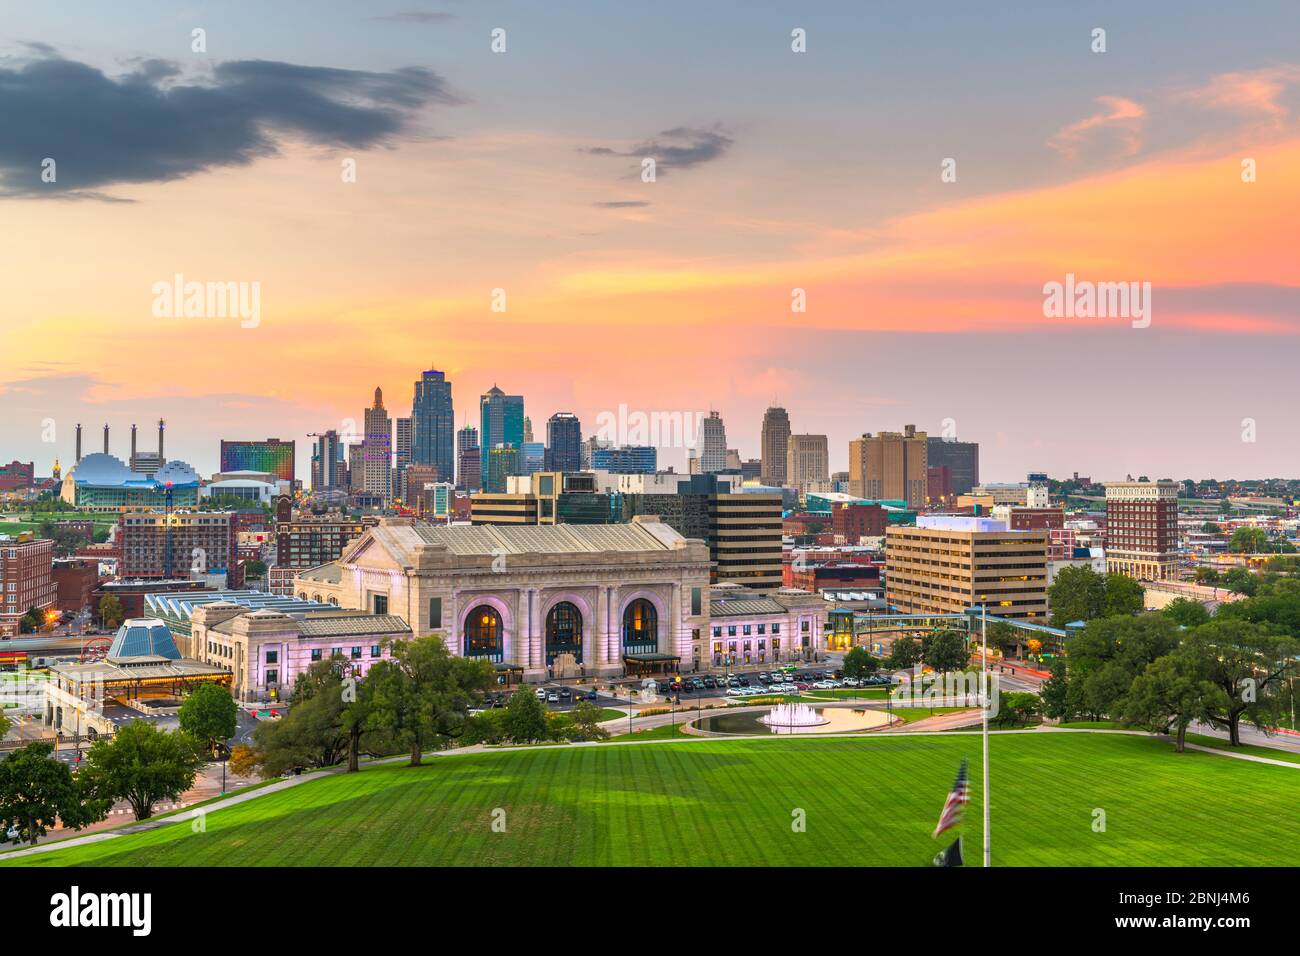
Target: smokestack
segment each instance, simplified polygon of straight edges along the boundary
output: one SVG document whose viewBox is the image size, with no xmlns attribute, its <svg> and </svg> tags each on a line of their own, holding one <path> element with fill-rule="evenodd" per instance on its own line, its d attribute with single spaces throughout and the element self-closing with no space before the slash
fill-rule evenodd
<svg viewBox="0 0 1300 956">
<path fill-rule="evenodd" d="M 164 420 L 160 418 L 158 424 L 158 454 L 160 465 L 166 462 L 164 455 Z"/>
<path fill-rule="evenodd" d="M 82 457 L 82 426 L 79 422 L 76 426 L 75 438 L 76 436 L 75 458 L 75 462 L 79 463 Z"/>
<path fill-rule="evenodd" d="M 105 455 L 109 453 L 109 424 L 105 422 L 103 434 L 103 451 Z"/>
<path fill-rule="evenodd" d="M 131 426 L 131 448 L 129 466 L 133 468 L 137 455 L 137 426 L 133 423 Z"/>
</svg>

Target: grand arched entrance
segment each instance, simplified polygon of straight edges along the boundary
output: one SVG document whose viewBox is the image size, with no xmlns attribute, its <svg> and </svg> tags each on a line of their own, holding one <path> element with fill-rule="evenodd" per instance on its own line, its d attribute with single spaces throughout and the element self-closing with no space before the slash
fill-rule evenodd
<svg viewBox="0 0 1300 956">
<path fill-rule="evenodd" d="M 578 607 L 571 602 L 563 601 L 554 605 L 547 614 L 545 625 L 545 657 L 547 667 L 554 665 L 557 659 L 563 655 L 571 655 L 575 664 L 583 664 L 583 617 Z"/>
<path fill-rule="evenodd" d="M 502 663 L 504 659 L 504 628 L 500 614 L 493 606 L 484 604 L 476 607 L 467 616 L 464 629 L 463 657 L 483 657 L 495 663 Z"/>
<path fill-rule="evenodd" d="M 630 603 L 624 611 L 623 620 L 623 643 L 624 655 L 639 655 L 656 653 L 659 649 L 658 634 L 658 613 L 653 603 L 644 598 L 638 598 Z"/>
</svg>

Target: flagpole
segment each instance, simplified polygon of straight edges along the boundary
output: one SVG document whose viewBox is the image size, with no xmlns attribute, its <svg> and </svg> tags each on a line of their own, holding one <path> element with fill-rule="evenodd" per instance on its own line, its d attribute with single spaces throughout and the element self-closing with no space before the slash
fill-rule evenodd
<svg viewBox="0 0 1300 956">
<path fill-rule="evenodd" d="M 991 867 L 990 799 L 988 715 L 989 702 L 987 658 L 987 609 L 986 598 L 981 602 L 982 622 L 982 690 L 983 694 L 982 709 L 983 769 L 982 777 L 983 799 L 983 867 Z"/>
</svg>

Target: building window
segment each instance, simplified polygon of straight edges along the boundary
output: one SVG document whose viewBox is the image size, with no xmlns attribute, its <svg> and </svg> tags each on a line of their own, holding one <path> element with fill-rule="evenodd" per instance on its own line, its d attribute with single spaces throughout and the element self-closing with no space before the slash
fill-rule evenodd
<svg viewBox="0 0 1300 956">
<path fill-rule="evenodd" d="M 372 613 L 378 615 L 383 615 L 388 613 L 388 597 L 385 595 L 372 595 Z"/>
<path fill-rule="evenodd" d="M 429 627 L 432 629 L 440 629 L 442 626 L 442 603 L 441 598 L 430 598 L 429 605 Z"/>
<path fill-rule="evenodd" d="M 274 669 L 271 669 L 266 672 L 266 683 L 269 685 L 278 683 L 278 670 Z"/>
<path fill-rule="evenodd" d="M 545 629 L 546 635 L 546 665 L 551 666 L 557 657 L 564 654 L 571 654 L 577 664 L 583 661 L 582 652 L 583 619 L 579 609 L 571 602 L 559 602 L 547 614 Z"/>
<path fill-rule="evenodd" d="M 278 664 L 278 650 L 268 650 L 266 653 L 266 664 Z"/>
<path fill-rule="evenodd" d="M 351 659 L 356 660 L 361 659 L 362 655 L 362 646 L 353 646 L 351 649 Z"/>
<path fill-rule="evenodd" d="M 691 590 L 691 615 L 700 615 L 702 612 L 702 588 L 694 586 Z"/>
<path fill-rule="evenodd" d="M 639 598 L 630 603 L 623 614 L 623 635 L 624 655 L 654 653 L 658 652 L 658 628 L 657 611 L 652 603 L 644 598 Z"/>
<path fill-rule="evenodd" d="M 372 645 L 370 649 L 370 658 L 380 658 L 382 653 L 380 645 Z"/>
<path fill-rule="evenodd" d="M 776 635 L 780 633 L 781 629 L 780 623 L 772 623 L 772 634 Z"/>
<path fill-rule="evenodd" d="M 504 659 L 504 630 L 500 616 L 496 609 L 488 605 L 479 605 L 469 615 L 466 622 L 464 642 L 464 657 L 484 657 L 494 662 L 501 663 Z"/>
<path fill-rule="evenodd" d="M 713 638 L 721 637 L 721 626 L 714 626 L 712 630 Z"/>
</svg>

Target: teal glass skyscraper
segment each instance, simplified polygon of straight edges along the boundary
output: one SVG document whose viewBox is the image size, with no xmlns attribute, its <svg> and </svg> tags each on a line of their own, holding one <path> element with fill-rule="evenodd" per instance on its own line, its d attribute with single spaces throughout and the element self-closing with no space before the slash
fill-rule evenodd
<svg viewBox="0 0 1300 956">
<path fill-rule="evenodd" d="M 454 481 L 455 468 L 454 433 L 454 415 L 450 383 L 441 370 L 426 370 L 415 383 L 411 420 L 412 436 L 411 463 L 436 465 L 440 481 Z"/>
<path fill-rule="evenodd" d="M 524 436 L 524 401 L 521 395 L 507 395 L 494 385 L 490 390 L 481 396 L 480 403 L 481 420 L 480 427 L 480 442 L 482 465 L 482 475 L 489 476 L 489 450 L 502 445 L 520 449 Z"/>
</svg>

